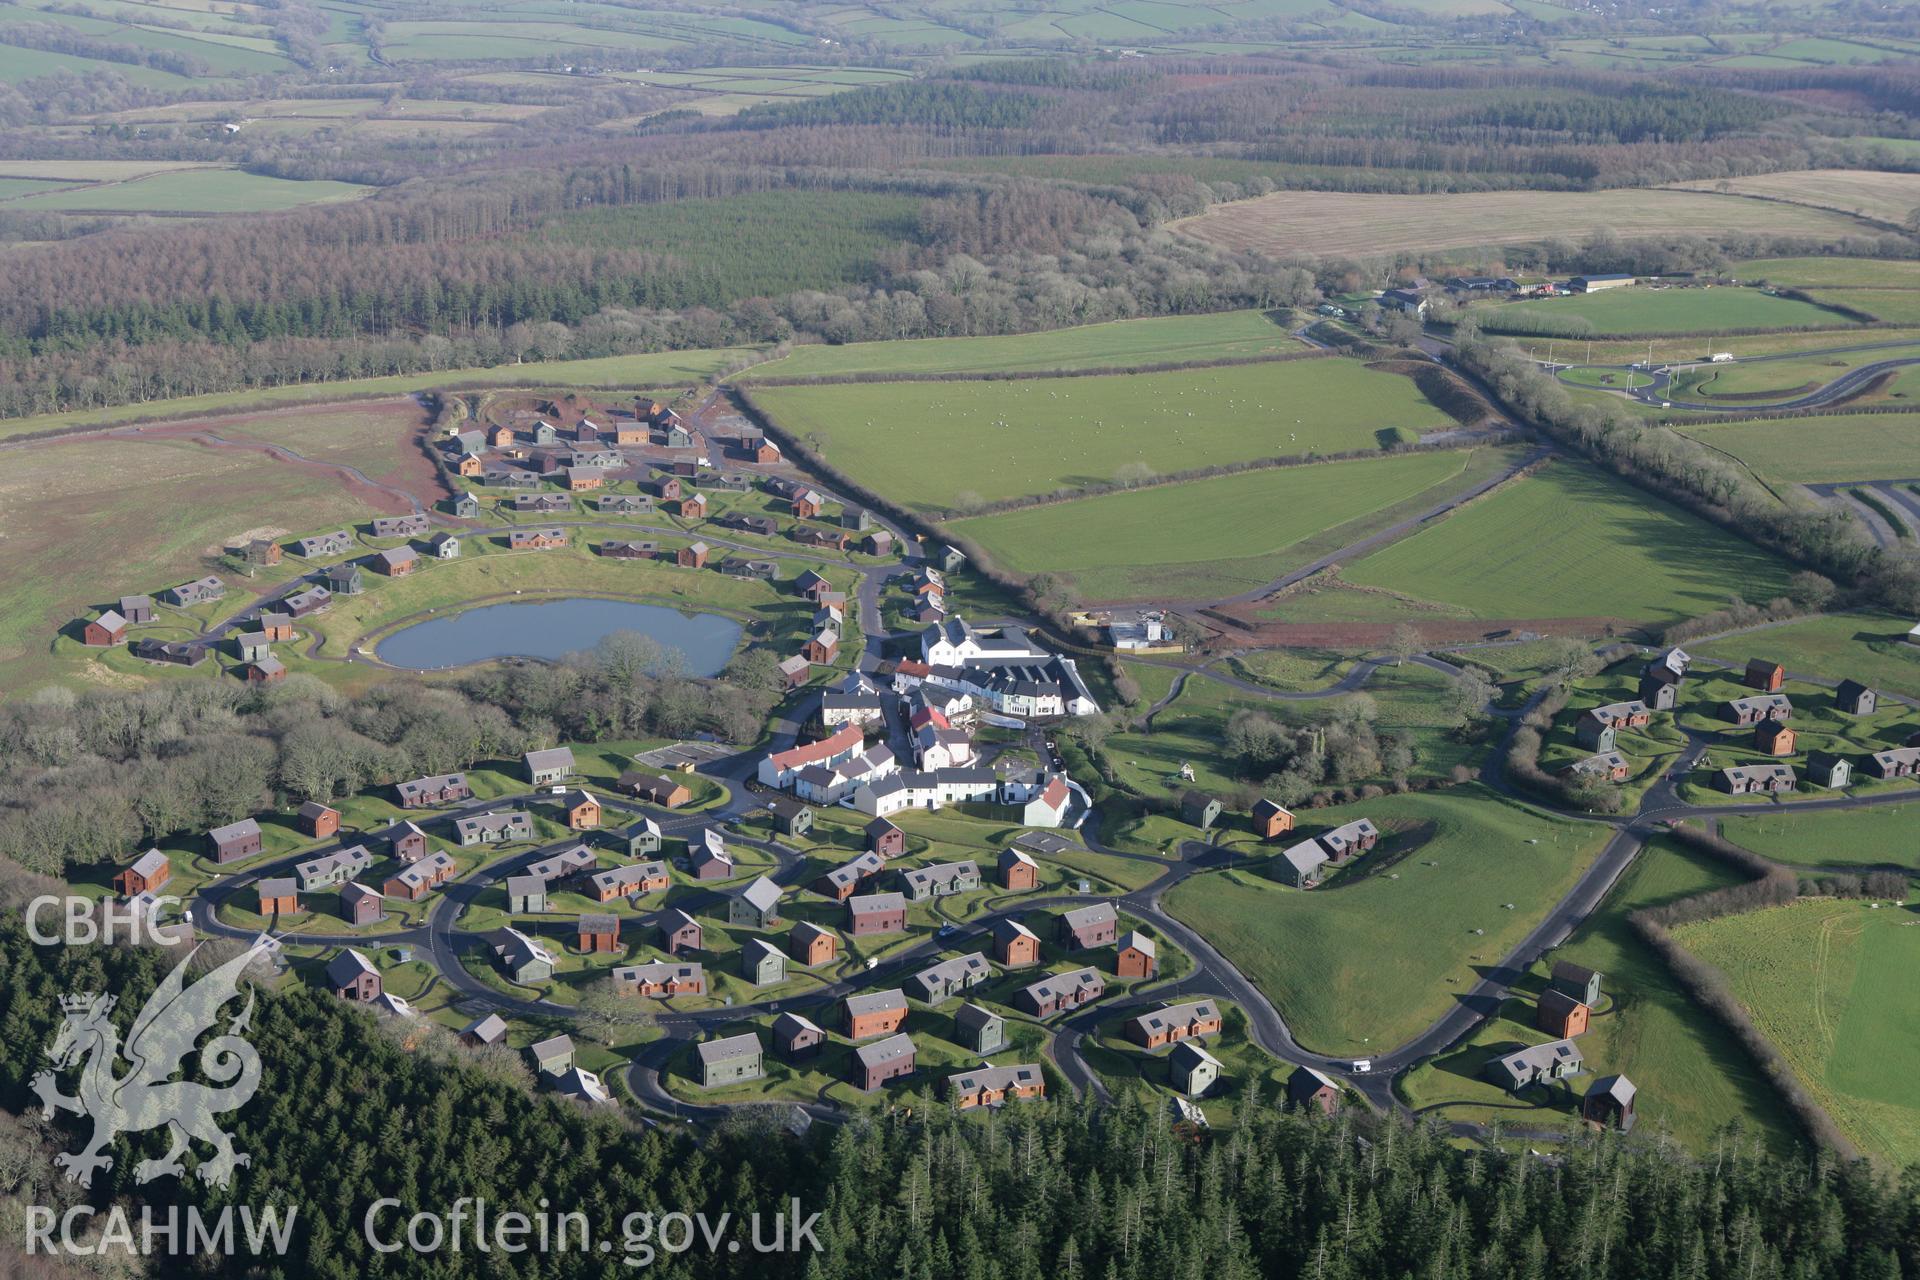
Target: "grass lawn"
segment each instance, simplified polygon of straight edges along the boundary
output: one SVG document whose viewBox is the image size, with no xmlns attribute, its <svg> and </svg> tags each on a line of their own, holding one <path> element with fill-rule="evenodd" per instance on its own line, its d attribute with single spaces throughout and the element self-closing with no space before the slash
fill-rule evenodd
<svg viewBox="0 0 1920 1280">
<path fill-rule="evenodd" d="M 1346 569 L 1348 580 L 1466 609 L 1481 618 L 1617 617 L 1639 622 L 1662 622 L 1720 608 L 1734 592 L 1750 599 L 1768 599 L 1784 590 L 1789 569 L 1782 561 L 1659 499 L 1625 485 L 1584 464 L 1560 460 L 1534 475 L 1505 486 Z"/>
<path fill-rule="evenodd" d="M 952 530 L 977 542 L 1004 567 L 1023 573 L 1051 572 L 1072 577 L 1083 598 L 1101 600 L 1148 596 L 1194 598 L 1228 595 L 1270 582 L 1304 558 L 1288 552 L 1314 534 L 1365 522 L 1367 516 L 1418 496 L 1430 507 L 1471 482 L 1465 478 L 1480 453 L 1500 455 L 1490 451 L 1417 453 L 1402 457 L 1269 469 L 1041 506 L 953 522 Z"/>
<path fill-rule="evenodd" d="M 1344 677 L 1354 664 L 1354 656 L 1326 650 L 1288 648 L 1252 651 L 1236 655 L 1228 662 L 1235 675 L 1282 690 L 1301 691 L 1324 688 Z"/>
<path fill-rule="evenodd" d="M 1622 1071 L 1639 1086 L 1640 1128 L 1667 1132 L 1695 1151 L 1707 1150 L 1716 1131 L 1737 1121 L 1748 1135 L 1760 1134 L 1776 1149 L 1788 1149 L 1798 1137 L 1762 1075 L 1728 1031 L 1685 996 L 1661 960 L 1631 929 L 1626 918 L 1634 911 L 1726 886 L 1737 879 L 1727 870 L 1668 841 L 1656 840 L 1636 859 L 1599 910 L 1569 940 L 1516 984 L 1526 995 L 1507 1001 L 1499 1017 L 1483 1025 L 1461 1046 L 1412 1070 L 1400 1085 L 1402 1098 L 1417 1110 L 1434 1109 L 1444 1118 L 1540 1129 L 1571 1120 L 1579 1096 L 1594 1076 Z M 1556 1088 L 1514 1098 L 1484 1079 L 1481 1071 L 1494 1056 L 1522 1044 L 1543 1043 L 1551 1037 L 1533 1028 L 1534 1006 L 1554 959 L 1569 959 L 1603 972 L 1604 1001 L 1580 1045 L 1589 1073 L 1572 1081 L 1572 1093 Z"/>
<path fill-rule="evenodd" d="M 802 346 L 787 358 L 756 366 L 737 380 L 899 372 L 932 373 L 1040 371 L 1086 368 L 1117 368 L 1135 365 L 1218 359 L 1299 350 L 1301 344 L 1261 311 L 1237 311 L 1209 315 L 1160 317 L 1082 326 L 1031 334 Z"/>
<path fill-rule="evenodd" d="M 1920 332 L 1913 329 L 1874 329 L 1867 332 L 1835 316 L 1824 330 L 1718 337 L 1710 335 L 1651 339 L 1655 365 L 1706 362 L 1713 353 L 1730 350 L 1743 359 L 1763 355 L 1831 352 L 1868 343 L 1920 341 Z M 1551 354 L 1562 361 L 1576 356 L 1597 364 L 1627 364 L 1648 358 L 1648 338 L 1594 338 L 1589 346 L 1584 340 L 1578 348 L 1556 347 Z M 1544 360 L 1550 355 L 1547 337 L 1520 337 L 1515 340 L 1534 357 Z"/>
<path fill-rule="evenodd" d="M 1920 287 L 1920 262 L 1913 261 L 1834 257 L 1804 257 L 1751 260 L 1737 264 L 1733 269 L 1742 279 L 1762 280 L 1776 286 L 1795 287 L 1831 286 L 1857 288 L 1884 287 Z"/>
<path fill-rule="evenodd" d="M 1677 425 L 1679 431 L 1736 458 L 1751 469 L 1777 481 L 1805 483 L 1909 479 L 1920 475 L 1920 413 L 1893 413 L 1759 419 L 1745 423 L 1699 426 Z"/>
<path fill-rule="evenodd" d="M 1895 324 L 1920 324 L 1920 289 L 1850 288 L 1849 289 L 1809 290 L 1808 296 L 1835 306 L 1844 306 L 1868 313 L 1878 320 Z"/>
<path fill-rule="evenodd" d="M 1748 289 L 1722 288 L 1658 289 L 1637 286 L 1588 294 L 1499 305 L 1475 310 L 1484 331 L 1540 335 L 1618 337 L 1639 334 L 1713 334 L 1731 330 L 1827 327 L 1847 323 L 1847 318 L 1813 304 Z"/>
<path fill-rule="evenodd" d="M 1889 615 L 1848 613 L 1827 615 L 1698 643 L 1689 650 L 1699 656 L 1739 665 L 1759 655 L 1781 663 L 1791 672 L 1833 679 L 1856 678 L 1878 689 L 1920 697 L 1920 647 L 1904 642 L 1910 622 Z"/>
<path fill-rule="evenodd" d="M 206 169 L 160 174 L 137 180 L 27 196 L 6 203 L 9 211 L 205 213 L 270 212 L 317 203 L 356 199 L 372 189 L 351 183 L 324 180 L 296 181 L 228 169 Z"/>
<path fill-rule="evenodd" d="M 755 398 L 789 432 L 816 441 L 829 464 L 902 502 L 928 512 L 963 510 L 971 504 L 1111 482 L 1120 467 L 1141 463 L 1157 474 L 1262 458 L 1374 449 L 1452 423 L 1406 379 L 1344 358 L 1320 358 L 1153 374 L 1030 380 L 873 384 L 759 388 Z"/>
<path fill-rule="evenodd" d="M 1606 842 L 1607 828 L 1558 819 L 1492 794 L 1475 784 L 1440 792 L 1394 796 L 1310 813 L 1313 829 L 1367 816 L 1389 833 L 1373 859 L 1403 838 L 1413 846 L 1391 869 L 1308 892 L 1289 889 L 1250 869 L 1205 873 L 1188 879 L 1165 895 L 1168 910 L 1209 939 L 1278 1006 L 1303 1044 L 1331 1054 L 1378 1052 L 1406 1041 L 1440 1016 L 1563 895 Z"/>
<path fill-rule="evenodd" d="M 1920 1098 L 1912 1084 L 1920 1065 L 1920 989 L 1911 980 L 1920 963 L 1920 916 L 1912 905 L 1877 909 L 1858 901 L 1807 900 L 1765 911 L 1684 926 L 1674 931 L 1682 945 L 1720 969 L 1763 1033 L 1787 1058 L 1802 1082 L 1855 1143 L 1893 1166 L 1920 1160 Z"/>
<path fill-rule="evenodd" d="M 1838 812 L 1809 812 L 1771 811 L 1761 814 L 1721 818 L 1721 834 L 1737 844 L 1784 863 L 1805 866 L 1828 866 L 1851 869 L 1897 866 L 1920 870 L 1920 803 L 1888 805 Z"/>
</svg>

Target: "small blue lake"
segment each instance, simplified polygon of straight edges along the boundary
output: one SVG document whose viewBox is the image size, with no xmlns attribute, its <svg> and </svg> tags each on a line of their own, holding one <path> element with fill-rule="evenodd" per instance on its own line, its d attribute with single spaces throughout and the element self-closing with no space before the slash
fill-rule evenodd
<svg viewBox="0 0 1920 1280">
<path fill-rule="evenodd" d="M 732 657 L 743 631 L 740 622 L 714 614 L 685 614 L 666 607 L 616 600 L 572 598 L 494 604 L 414 623 L 377 642 L 376 655 L 385 663 L 418 670 L 438 669 L 505 657 L 552 659 L 595 646 L 602 638 L 617 632 L 637 632 L 684 656 L 686 675 L 715 676 Z"/>
</svg>

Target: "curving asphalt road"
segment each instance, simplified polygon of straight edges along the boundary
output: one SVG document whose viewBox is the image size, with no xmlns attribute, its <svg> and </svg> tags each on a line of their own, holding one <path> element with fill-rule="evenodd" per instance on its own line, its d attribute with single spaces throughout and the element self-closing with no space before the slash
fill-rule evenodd
<svg viewBox="0 0 1920 1280">
<path fill-rule="evenodd" d="M 1725 413 L 1751 412 L 1762 415 L 1830 406 L 1854 396 L 1880 375 L 1920 363 L 1920 355 L 1873 362 L 1851 369 L 1816 390 L 1790 400 L 1759 403 L 1727 400 L 1705 401 L 1674 399 L 1669 393 L 1676 380 L 1672 371 L 1647 371 L 1633 364 L 1581 366 L 1650 376 L 1649 385 L 1631 390 L 1620 388 L 1614 393 L 1657 406 Z M 1888 349 L 1913 348 L 1916 344 L 1911 341 L 1859 344 L 1858 345 L 1746 357 L 1725 364 L 1729 367 Z M 1554 371 L 1557 379 L 1567 385 L 1589 389 L 1612 390 L 1566 379 L 1566 367 Z"/>
<path fill-rule="evenodd" d="M 823 1009 L 847 994 L 901 979 L 944 951 L 984 942 L 997 919 L 1107 901 L 1176 942 L 1194 962 L 1178 980 L 1152 983 L 1052 1021 L 1048 1053 L 1073 1085 L 1104 1097 L 1105 1087 L 1080 1050 L 1097 1023 L 1164 998 L 1219 997 L 1243 1008 L 1251 1038 L 1280 1061 L 1313 1067 L 1343 1079 L 1376 1110 L 1399 1108 L 1392 1086 L 1397 1075 L 1459 1042 L 1497 1009 L 1516 979 L 1593 913 L 1654 832 L 1672 820 L 1756 812 L 1752 805 L 1699 806 L 1681 803 L 1669 779 L 1648 790 L 1636 813 L 1612 819 L 1563 814 L 1615 828 L 1603 852 L 1542 920 L 1429 1027 L 1405 1043 L 1373 1057 L 1371 1071 L 1355 1073 L 1351 1059 L 1323 1055 L 1299 1043 L 1274 1004 L 1203 936 L 1165 912 L 1164 893 L 1190 877 L 1225 865 L 1231 857 L 1203 842 L 1188 842 L 1173 860 L 1115 849 L 1099 840 L 1099 813 L 1087 814 L 1080 833 L 1089 850 L 1163 868 L 1148 884 L 1115 898 L 1074 894 L 1048 895 L 989 911 L 945 938 L 927 937 L 876 966 L 781 999 L 693 1011 L 662 1011 L 655 1021 L 667 1034 L 647 1047 L 627 1069 L 630 1090 L 644 1107 L 683 1120 L 711 1119 L 729 1108 L 677 1099 L 661 1084 L 660 1071 L 691 1040 L 713 1028 L 763 1011 Z M 459 917 L 482 889 L 531 862 L 577 842 L 570 839 L 502 857 L 444 885 L 421 925 L 349 934 L 284 933 L 285 941 L 323 945 L 407 943 L 426 951 L 441 976 L 467 1003 L 523 1017 L 567 1021 L 577 1014 L 564 1004 L 503 994 L 466 971 L 458 952 L 476 934 L 458 927 Z M 752 784 L 760 756 L 792 744 L 819 696 L 810 692 L 775 721 L 767 742 L 710 761 L 699 768 L 727 791 L 721 806 L 698 814 L 673 813 L 617 797 L 602 798 L 611 809 L 653 817 L 669 836 L 740 818 L 760 805 Z M 910 571 L 910 564 L 861 565 L 856 609 L 865 640 L 857 665 L 868 672 L 878 665 L 890 636 L 882 627 L 881 595 L 889 581 Z M 1197 673 L 1259 698 L 1290 702 L 1337 696 L 1362 687 L 1382 663 L 1367 657 L 1335 684 L 1313 691 L 1278 691 L 1210 669 L 1215 658 L 1199 664 L 1152 660 L 1182 669 L 1175 691 Z M 310 850 L 272 860 L 202 888 L 194 921 L 209 933 L 246 939 L 254 933 L 219 921 L 218 908 L 239 889 L 315 854 Z M 776 882 L 792 886 L 803 872 L 803 855 L 775 841 L 733 837 L 774 857 Z M 447 825 L 463 814 L 536 801 L 540 792 L 468 802 L 415 820 Z M 1910 799 L 1905 793 L 1793 803 L 1795 811 L 1862 807 Z M 1509 793 L 1504 738 L 1491 752 L 1481 778 L 1490 788 Z M 907 751 L 905 728 L 890 701 L 887 734 L 896 751 Z M 818 1100 L 802 1108 L 818 1119 L 845 1118 L 833 1105 Z M 1692 733 L 1680 769 L 1697 761 L 1708 739 Z M 1425 653 L 1411 659 L 1448 675 L 1460 668 Z M 708 890 L 675 903 L 695 910 L 719 895 Z M 907 555 L 917 554 L 917 544 L 883 521 Z M 1489 709 L 1507 721 L 1509 738 L 1524 712 Z"/>
</svg>

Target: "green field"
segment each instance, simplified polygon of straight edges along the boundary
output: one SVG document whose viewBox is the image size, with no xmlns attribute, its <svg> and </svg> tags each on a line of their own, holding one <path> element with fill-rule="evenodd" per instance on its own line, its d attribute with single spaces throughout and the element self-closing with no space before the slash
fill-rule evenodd
<svg viewBox="0 0 1920 1280">
<path fill-rule="evenodd" d="M 952 530 L 979 543 L 1003 567 L 1022 573 L 1051 572 L 1071 576 L 1084 599 L 1103 600 L 1153 596 L 1199 599 L 1233 594 L 1267 583 L 1308 558 L 1298 544 L 1418 496 L 1429 507 L 1471 483 L 1466 473 L 1493 469 L 1474 466 L 1474 453 L 1434 452 L 1399 457 L 1262 470 L 1030 508 L 952 523 Z M 1331 534 L 1315 543 L 1351 541 Z M 1496 465 L 1505 455 L 1489 451 Z"/>
<path fill-rule="evenodd" d="M 1577 462 L 1557 461 L 1540 472 L 1507 485 L 1414 534 L 1348 567 L 1345 576 L 1354 583 L 1385 588 L 1414 598 L 1459 607 L 1487 619 L 1612 618 L 1649 623 L 1696 615 L 1723 606 L 1730 594 L 1766 600 L 1783 591 L 1789 571 L 1785 563 L 1691 515 Z"/>
<path fill-rule="evenodd" d="M 1589 294 L 1500 305 L 1475 311 L 1485 331 L 1575 337 L 1618 337 L 1639 334 L 1710 334 L 1740 330 L 1832 327 L 1849 322 L 1846 317 L 1809 303 L 1752 290 L 1724 288 L 1655 289 L 1639 286 Z"/>
<path fill-rule="evenodd" d="M 1883 322 L 1904 325 L 1920 324 L 1920 289 L 1894 288 L 1851 288 L 1826 290 L 1808 290 L 1808 296 L 1832 305 L 1848 307 L 1866 313 Z"/>
<path fill-rule="evenodd" d="M 183 440 L 121 441 L 45 444 L 15 457 L 0 485 L 0 672 L 9 688 L 27 688 L 55 673 L 50 656 L 58 629 L 125 593 L 152 593 L 208 572 L 206 557 L 234 538 L 263 526 L 286 530 L 334 525 L 366 518 L 373 510 L 329 472 L 287 465 L 254 450 L 211 450 Z M 99 493 L 138 489 L 138 503 L 92 504 Z M 235 591 L 224 604 L 226 613 L 241 609 L 244 597 Z M 162 628 L 141 633 L 176 639 L 184 637 Z M 183 615 L 168 613 L 169 626 L 185 625 Z M 104 667 L 93 674 L 111 680 Z"/>
<path fill-rule="evenodd" d="M 269 212 L 317 203 L 353 199 L 364 195 L 371 189 L 350 183 L 321 180 L 295 181 L 226 169 L 209 169 L 159 174 L 137 180 L 25 196 L 5 202 L 7 211 L 199 213 Z"/>
<path fill-rule="evenodd" d="M 1855 901 L 1809 900 L 1782 907 L 1677 928 L 1674 934 L 1690 951 L 1720 969 L 1763 1033 L 1788 1059 L 1803 1084 L 1840 1127 L 1863 1149 L 1896 1167 L 1920 1160 L 1920 1095 L 1912 1086 L 1920 1067 L 1920 987 L 1912 979 L 1920 967 L 1920 931 L 1913 906 L 1875 909 Z"/>
<path fill-rule="evenodd" d="M 1920 412 L 1774 418 L 1741 423 L 1695 426 L 1679 423 L 1675 429 L 1735 458 L 1753 470 L 1775 480 L 1806 483 L 1920 478 Z"/>
<path fill-rule="evenodd" d="M 81 76 L 95 76 L 107 71 L 122 76 L 136 86 L 178 91 L 190 88 L 194 82 L 192 78 L 156 68 L 0 44 L 0 83 L 15 84 L 64 72 Z"/>
<path fill-rule="evenodd" d="M 1477 981 L 1478 970 L 1499 960 L 1570 887 L 1606 841 L 1606 828 L 1554 819 L 1473 785 L 1443 792 L 1389 797 L 1303 815 L 1302 828 L 1315 830 L 1366 815 L 1380 825 L 1391 842 L 1394 830 L 1411 832 L 1418 845 L 1389 872 L 1352 883 L 1305 892 L 1288 889 L 1248 869 L 1193 876 L 1166 894 L 1166 907 L 1178 918 L 1204 935 L 1276 1004 L 1303 1045 L 1333 1054 L 1383 1053 L 1425 1029 Z"/>
<path fill-rule="evenodd" d="M 1699 642 L 1688 647 L 1698 656 L 1743 665 L 1749 658 L 1763 654 L 1784 664 L 1790 672 L 1833 679 L 1859 678 L 1874 688 L 1920 698 L 1920 646 L 1904 642 L 1911 621 L 1887 615 L 1848 613 L 1822 616 L 1721 639 Z"/>
<path fill-rule="evenodd" d="M 1831 257 L 1753 259 L 1731 268 L 1742 279 L 1762 280 L 1777 286 L 1794 287 L 1832 286 L 1850 288 L 1887 287 L 1920 288 L 1920 261 Z"/>
<path fill-rule="evenodd" d="M 1126 366 L 1229 358 L 1299 350 L 1302 345 L 1260 311 L 1238 311 L 1195 316 L 1156 317 L 1016 335 L 802 346 L 789 357 L 754 367 L 739 379 L 834 376 L 869 373 L 1035 372 L 1085 368 L 1121 368 Z"/>
<path fill-rule="evenodd" d="M 929 512 L 962 511 L 974 504 L 1111 482 L 1122 468 L 1141 465 L 1158 474 L 1253 459 L 1370 450 L 1452 422 L 1405 378 L 1341 358 L 1320 358 L 1150 374 L 1012 380 L 766 387 L 753 392 L 760 405 L 793 436 L 813 442 L 830 465 L 901 503 Z"/>
<path fill-rule="evenodd" d="M 1920 871 L 1920 805 L 1893 804 L 1835 812 L 1793 812 L 1788 810 L 1720 819 L 1721 832 L 1726 838 L 1775 860 L 1792 865 L 1853 868 L 1904 867 Z"/>
<path fill-rule="evenodd" d="M 1631 864 L 1600 909 L 1545 961 L 1537 964 L 1515 987 L 1526 994 L 1506 1002 L 1501 1016 L 1483 1025 L 1461 1046 L 1413 1069 L 1399 1086 L 1402 1097 L 1418 1111 L 1432 1110 L 1443 1118 L 1530 1128 L 1551 1127 L 1569 1120 L 1571 1103 L 1596 1075 L 1622 1071 L 1638 1085 L 1641 1131 L 1666 1131 L 1695 1151 L 1707 1151 L 1716 1132 L 1737 1120 L 1749 1135 L 1763 1134 L 1776 1149 L 1786 1149 L 1797 1140 L 1767 1082 L 1728 1031 L 1685 996 L 1661 959 L 1634 934 L 1626 919 L 1635 910 L 1660 905 L 1737 882 L 1729 871 L 1668 841 L 1655 840 Z M 1580 1044 L 1589 1074 L 1572 1081 L 1572 1094 L 1520 1101 L 1484 1079 L 1482 1070 L 1495 1054 L 1550 1038 L 1533 1027 L 1534 1005 L 1553 960 L 1566 959 L 1602 971 L 1605 1002 Z"/>
</svg>

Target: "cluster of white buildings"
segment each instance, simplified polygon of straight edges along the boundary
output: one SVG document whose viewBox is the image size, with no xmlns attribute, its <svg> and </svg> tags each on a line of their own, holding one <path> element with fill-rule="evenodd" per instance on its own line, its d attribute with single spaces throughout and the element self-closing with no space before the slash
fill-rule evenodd
<svg viewBox="0 0 1920 1280">
<path fill-rule="evenodd" d="M 1021 628 L 978 629 L 959 617 L 949 617 L 928 627 L 921 635 L 920 661 L 898 663 L 894 678 L 896 691 L 904 693 L 929 685 L 963 695 L 1000 714 L 1025 718 L 1096 715 L 1100 710 L 1073 661 L 1039 646 Z"/>
<path fill-rule="evenodd" d="M 885 698 L 898 695 L 882 693 L 857 672 L 837 690 L 822 696 L 822 721 L 832 731 L 827 737 L 769 755 L 760 762 L 757 779 L 767 787 L 783 790 L 808 803 L 847 807 L 877 818 L 908 809 L 934 810 L 962 801 L 1001 804 L 1019 808 L 1023 825 L 1049 827 L 1064 825 L 1073 793 L 1064 776 L 1032 768 L 1008 773 L 981 764 L 971 735 L 953 719 L 973 709 L 973 696 L 932 684 L 910 684 L 908 719 L 913 759 L 904 763 L 884 741 L 868 743 L 869 728 L 885 733 Z"/>
</svg>

